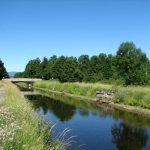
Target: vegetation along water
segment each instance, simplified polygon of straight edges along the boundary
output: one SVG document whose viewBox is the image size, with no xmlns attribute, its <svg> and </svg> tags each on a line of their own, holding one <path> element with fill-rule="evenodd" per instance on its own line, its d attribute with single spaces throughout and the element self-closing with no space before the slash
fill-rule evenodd
<svg viewBox="0 0 150 150">
<path fill-rule="evenodd" d="M 96 98 L 96 92 L 99 91 L 106 91 L 112 92 L 114 93 L 114 97 L 113 101 L 116 103 L 121 103 L 134 106 L 139 106 L 145 108 L 150 108 L 150 89 L 149 87 L 135 86 L 127 86 L 129 87 L 117 86 L 111 85 L 98 83 L 94 84 L 90 83 L 62 83 L 55 81 L 39 81 L 34 84 L 35 87 L 44 88 L 48 90 L 49 89 L 53 91 L 58 91 L 71 94 L 83 96 L 89 98 L 89 97 Z"/>
<path fill-rule="evenodd" d="M 8 82 L 4 82 L 0 84 L 2 87 L 3 85 L 6 91 L 6 95 L 0 101 L 0 149 L 7 150 L 13 149 L 16 150 L 30 150 L 28 149 L 35 150 L 52 150 L 54 149 L 59 150 L 63 150 L 63 146 L 59 140 L 52 141 L 51 138 L 51 130 L 52 124 L 44 122 L 42 121 L 44 121 L 41 117 L 37 117 L 33 115 L 33 110 L 30 103 L 26 100 L 17 88 L 12 83 Z"/>
</svg>

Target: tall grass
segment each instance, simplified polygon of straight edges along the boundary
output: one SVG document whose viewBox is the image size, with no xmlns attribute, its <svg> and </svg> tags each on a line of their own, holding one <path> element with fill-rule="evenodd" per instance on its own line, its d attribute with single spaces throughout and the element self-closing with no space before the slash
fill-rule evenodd
<svg viewBox="0 0 150 150">
<path fill-rule="evenodd" d="M 122 103 L 133 106 L 139 106 L 141 107 L 150 109 L 150 87 L 134 86 L 129 86 L 127 87 L 118 87 L 118 89 L 116 93 L 115 100 L 116 103 Z"/>
<path fill-rule="evenodd" d="M 150 109 L 150 87 L 136 86 L 130 86 L 126 87 L 113 85 L 108 84 L 94 83 L 62 83 L 55 81 L 39 81 L 34 84 L 35 87 L 46 88 L 52 90 L 63 92 L 64 92 L 81 96 L 90 97 L 95 97 L 96 90 L 97 91 L 109 91 L 114 92 L 115 97 L 114 98 L 114 102 L 117 103 L 122 103 L 127 105 L 138 106 Z"/>
<path fill-rule="evenodd" d="M 7 137 L 7 138 L 0 141 L 0 145 L 2 146 L 4 150 L 11 150 L 9 149 L 22 150 L 59 150 L 63 149 L 62 145 L 57 141 L 52 141 L 50 137 L 51 129 L 51 128 L 48 124 L 42 123 L 43 120 L 39 118 L 33 116 L 33 111 L 30 103 L 28 103 L 26 99 L 22 96 L 18 89 L 14 85 L 9 82 L 5 82 L 5 86 L 7 90 L 6 93 L 6 98 L 0 103 L 4 107 L 8 108 L 10 113 L 7 114 L 9 115 L 5 117 L 5 120 L 6 126 L 10 126 L 10 128 L 8 128 L 8 132 L 7 133 L 9 137 L 9 133 L 11 138 Z M 8 124 L 8 120 L 11 121 L 10 125 Z M 13 134 L 11 130 L 15 131 L 13 132 Z"/>
<path fill-rule="evenodd" d="M 96 90 L 97 91 L 113 91 L 112 85 L 102 84 L 98 83 L 94 84 L 88 83 L 61 83 L 57 81 L 39 81 L 34 84 L 35 87 L 46 88 L 51 90 L 63 92 L 77 95 L 81 96 L 90 97 L 95 97 Z"/>
</svg>

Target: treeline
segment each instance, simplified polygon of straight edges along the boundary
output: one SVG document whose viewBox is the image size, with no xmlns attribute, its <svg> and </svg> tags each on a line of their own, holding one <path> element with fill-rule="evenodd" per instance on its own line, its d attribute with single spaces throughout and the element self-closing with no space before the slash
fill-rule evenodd
<svg viewBox="0 0 150 150">
<path fill-rule="evenodd" d="M 0 61 L 0 80 L 2 80 L 4 78 L 9 78 L 9 76 L 7 72 L 3 62 L 2 61 L 1 59 Z"/>
<path fill-rule="evenodd" d="M 78 58 L 74 57 L 68 57 L 62 56 L 58 57 L 54 55 L 50 59 L 46 58 L 45 58 L 41 61 L 39 58 L 32 60 L 29 61 L 26 67 L 24 72 L 18 73 L 14 76 L 16 77 L 39 78 L 45 79 L 46 80 L 55 79 L 60 81 L 61 82 L 87 82 L 110 81 L 118 81 L 127 85 L 143 85 L 148 83 L 150 79 L 150 61 L 146 55 L 146 54 L 141 51 L 141 49 L 137 48 L 134 43 L 130 42 L 125 42 L 120 45 L 116 53 L 116 55 L 110 55 L 112 54 L 107 55 L 103 53 L 90 57 L 87 55 L 82 55 Z"/>
</svg>

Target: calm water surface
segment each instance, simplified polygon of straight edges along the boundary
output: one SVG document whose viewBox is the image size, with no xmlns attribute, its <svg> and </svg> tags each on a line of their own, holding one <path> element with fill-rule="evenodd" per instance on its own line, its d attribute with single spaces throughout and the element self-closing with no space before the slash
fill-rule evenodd
<svg viewBox="0 0 150 150">
<path fill-rule="evenodd" d="M 33 105 L 35 112 L 44 116 L 46 120 L 51 121 L 57 124 L 53 132 L 54 137 L 64 130 L 66 128 L 73 129 L 66 136 L 77 136 L 73 140 L 72 147 L 68 148 L 70 150 L 150 150 L 150 119 L 137 116 L 130 113 L 125 112 L 112 109 L 108 108 L 109 107 L 104 106 L 100 108 L 93 103 L 88 103 L 84 101 L 75 100 L 70 98 L 66 98 L 50 94 L 49 96 L 37 95 L 32 95 L 27 97 Z"/>
</svg>

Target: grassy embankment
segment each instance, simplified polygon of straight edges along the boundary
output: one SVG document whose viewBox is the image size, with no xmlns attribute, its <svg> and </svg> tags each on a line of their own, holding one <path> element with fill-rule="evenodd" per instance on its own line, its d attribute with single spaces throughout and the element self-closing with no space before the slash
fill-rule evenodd
<svg viewBox="0 0 150 150">
<path fill-rule="evenodd" d="M 50 136 L 51 128 L 47 123 L 46 125 L 42 124 L 42 119 L 37 117 L 33 116 L 33 111 L 30 103 L 27 102 L 27 101 L 21 94 L 17 87 L 10 83 L 11 82 L 6 82 L 2 84 L 4 84 L 6 89 L 6 97 L 1 101 L 0 102 L 0 132 L 1 130 L 0 137 L 0 148 L 4 149 L 5 150 L 12 150 L 10 149 L 20 150 L 62 150 L 63 146 L 57 141 L 53 142 L 55 141 L 50 140 Z"/>
<path fill-rule="evenodd" d="M 129 86 L 127 87 L 110 85 L 98 83 L 94 84 L 96 83 L 60 83 L 56 81 L 39 81 L 34 84 L 35 87 L 44 88 L 51 90 L 63 92 L 85 97 L 89 98 L 90 97 L 94 98 L 95 96 L 96 91 L 109 91 L 114 92 L 115 96 L 114 101 L 116 103 L 120 103 L 133 106 L 139 106 L 143 108 L 147 108 L 150 109 L 150 89 L 149 87 L 135 86 Z"/>
</svg>

